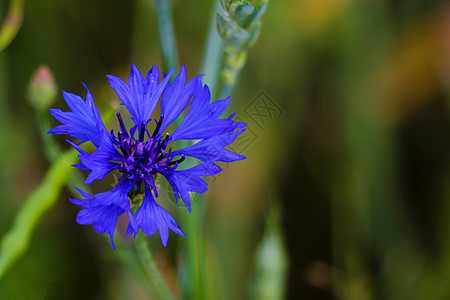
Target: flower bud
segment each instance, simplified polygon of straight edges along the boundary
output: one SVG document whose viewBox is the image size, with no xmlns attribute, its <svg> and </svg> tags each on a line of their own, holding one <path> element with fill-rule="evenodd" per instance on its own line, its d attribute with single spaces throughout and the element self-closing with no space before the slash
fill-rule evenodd
<svg viewBox="0 0 450 300">
<path fill-rule="evenodd" d="M 256 41 L 261 30 L 261 17 L 267 6 L 268 0 L 221 0 L 222 10 L 218 10 L 216 19 L 218 31 L 224 42 L 223 55 L 223 67 L 221 73 L 221 77 L 224 83 L 230 85 L 234 85 L 237 79 L 239 73 L 245 63 L 248 51 Z"/>
<path fill-rule="evenodd" d="M 219 33 L 227 44 L 231 44 L 238 51 L 245 47 L 248 43 L 250 36 L 248 32 L 231 19 L 228 13 L 224 12 L 225 13 L 217 13 L 217 24 Z"/>
<path fill-rule="evenodd" d="M 55 99 L 57 91 L 57 89 L 52 72 L 50 70 L 46 65 L 41 65 L 33 75 L 31 80 L 29 84 L 28 95 L 28 99 L 32 106 L 38 109 L 45 109 L 51 106 Z"/>
</svg>

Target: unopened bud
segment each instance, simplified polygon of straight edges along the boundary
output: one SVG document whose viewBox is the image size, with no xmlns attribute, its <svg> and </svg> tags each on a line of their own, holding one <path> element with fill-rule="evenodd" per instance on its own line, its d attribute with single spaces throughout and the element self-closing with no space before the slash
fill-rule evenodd
<svg viewBox="0 0 450 300">
<path fill-rule="evenodd" d="M 250 36 L 248 32 L 231 19 L 228 13 L 225 12 L 221 13 L 217 13 L 217 27 L 219 33 L 227 44 L 233 45 L 236 50 L 239 51 L 245 47 L 248 43 Z"/>
<path fill-rule="evenodd" d="M 230 85 L 234 85 L 237 79 L 239 73 L 246 61 L 248 51 L 256 41 L 259 35 L 261 28 L 261 17 L 267 6 L 268 0 L 221 0 L 221 4 L 223 9 L 218 11 L 216 21 L 218 31 L 224 42 L 223 52 L 223 66 L 221 72 L 221 77 L 224 83 Z"/>
<path fill-rule="evenodd" d="M 57 89 L 52 72 L 50 70 L 47 66 L 44 65 L 39 67 L 33 75 L 31 80 L 29 84 L 28 95 L 28 100 L 35 108 L 40 109 L 45 109 L 49 108 L 55 99 L 57 91 Z"/>
<path fill-rule="evenodd" d="M 255 7 L 249 3 L 243 3 L 235 2 L 230 5 L 228 10 L 229 12 L 238 23 L 243 27 L 247 25 L 247 20 L 252 14 L 255 10 Z"/>
</svg>

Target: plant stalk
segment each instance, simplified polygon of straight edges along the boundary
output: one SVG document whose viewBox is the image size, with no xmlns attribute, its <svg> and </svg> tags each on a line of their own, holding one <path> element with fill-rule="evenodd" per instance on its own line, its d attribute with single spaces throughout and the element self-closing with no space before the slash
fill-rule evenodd
<svg viewBox="0 0 450 300">
<path fill-rule="evenodd" d="M 159 35 L 160 37 L 162 55 L 165 71 L 169 71 L 173 66 L 178 66 L 178 60 L 177 51 L 176 40 L 171 10 L 170 3 L 168 0 L 156 0 L 156 4 L 158 20 Z"/>
<path fill-rule="evenodd" d="M 153 288 L 158 296 L 163 300 L 171 300 L 175 299 L 169 290 L 162 276 L 157 267 L 152 254 L 149 247 L 146 237 L 142 234 L 138 234 L 135 240 L 135 246 L 147 276 Z"/>
</svg>

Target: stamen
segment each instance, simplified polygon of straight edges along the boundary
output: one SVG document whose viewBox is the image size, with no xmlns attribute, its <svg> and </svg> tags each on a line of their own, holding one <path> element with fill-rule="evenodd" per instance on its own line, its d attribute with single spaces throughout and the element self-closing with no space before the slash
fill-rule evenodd
<svg viewBox="0 0 450 300">
<path fill-rule="evenodd" d="M 178 161 L 175 161 L 174 165 L 173 166 L 167 165 L 167 169 L 173 171 L 176 169 L 177 169 L 178 165 Z"/>
<path fill-rule="evenodd" d="M 142 142 L 144 141 L 145 127 L 146 127 L 145 124 L 146 126 L 145 122 L 142 122 L 141 127 L 139 138 L 139 141 Z"/>
<path fill-rule="evenodd" d="M 128 133 L 123 121 L 123 120 L 119 112 L 116 113 L 120 126 L 121 130 L 125 136 L 126 137 L 128 137 Z"/>
<path fill-rule="evenodd" d="M 157 163 L 163 159 L 164 157 L 164 153 L 160 153 L 158 157 L 155 159 L 155 163 Z"/>
<path fill-rule="evenodd" d="M 164 140 L 162 149 L 165 150 L 169 142 L 170 135 L 171 134 L 167 133 L 166 134 L 165 140 Z"/>
<path fill-rule="evenodd" d="M 183 154 L 182 153 L 182 157 L 179 159 L 175 161 L 173 161 L 168 164 L 169 166 L 174 165 L 177 163 L 179 164 L 183 162 L 185 159 L 185 155 Z"/>
<path fill-rule="evenodd" d="M 162 113 L 160 117 L 160 118 L 152 135 L 152 138 L 155 138 L 161 126 L 164 119 L 164 115 Z"/>
<path fill-rule="evenodd" d="M 169 132 L 168 134 L 167 132 L 166 135 L 165 139 L 160 141 L 158 145 L 158 151 L 162 151 L 166 149 L 170 136 Z"/>
</svg>

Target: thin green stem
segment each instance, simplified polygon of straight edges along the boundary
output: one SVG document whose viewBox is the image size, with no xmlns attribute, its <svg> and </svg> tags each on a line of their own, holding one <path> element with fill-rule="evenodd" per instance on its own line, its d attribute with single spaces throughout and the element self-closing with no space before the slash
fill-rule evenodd
<svg viewBox="0 0 450 300">
<path fill-rule="evenodd" d="M 174 28 L 171 11 L 170 2 L 167 0 L 156 0 L 156 6 L 157 10 L 159 34 L 161 43 L 162 56 L 163 60 L 164 67 L 166 71 L 170 70 L 173 66 L 177 66 L 178 62 L 176 41 Z"/>
<path fill-rule="evenodd" d="M 224 99 L 227 97 L 231 97 L 232 94 L 236 85 L 235 84 L 231 84 L 223 83 L 222 84 L 218 98 L 219 99 Z"/>
<path fill-rule="evenodd" d="M 209 28 L 208 35 L 205 44 L 201 69 L 201 73 L 205 74 L 204 78 L 204 83 L 208 85 L 211 91 L 212 98 L 215 99 L 215 93 L 218 80 L 219 73 L 221 66 L 221 60 L 223 41 L 219 34 L 217 29 L 216 18 L 216 12 L 220 7 L 220 0 L 215 0 L 215 3 L 211 12 Z"/>
<path fill-rule="evenodd" d="M 142 234 L 138 234 L 135 240 L 135 246 L 144 268 L 147 276 L 153 287 L 160 299 L 167 300 L 171 300 L 175 299 L 169 290 L 162 276 L 157 267 L 152 254 L 149 247 L 146 236 Z"/>
<path fill-rule="evenodd" d="M 106 257 L 104 258 L 120 262 L 128 268 L 132 273 L 135 279 L 140 285 L 147 294 L 150 299 L 157 299 L 156 296 L 157 296 L 155 292 L 149 284 L 147 278 L 145 270 L 142 263 L 141 263 L 140 259 L 136 253 L 134 245 L 122 242 L 122 240 L 115 241 L 116 251 L 110 251 L 105 253 Z M 105 233 L 104 237 L 106 242 L 110 243 L 110 238 Z"/>
<path fill-rule="evenodd" d="M 45 154 L 48 159 L 52 161 L 58 158 L 61 153 L 59 146 L 55 142 L 52 136 L 46 133 L 51 129 L 50 122 L 48 116 L 49 113 L 47 109 L 37 109 L 36 111 L 40 129 L 41 137 L 45 145 L 44 150 Z"/>
</svg>

